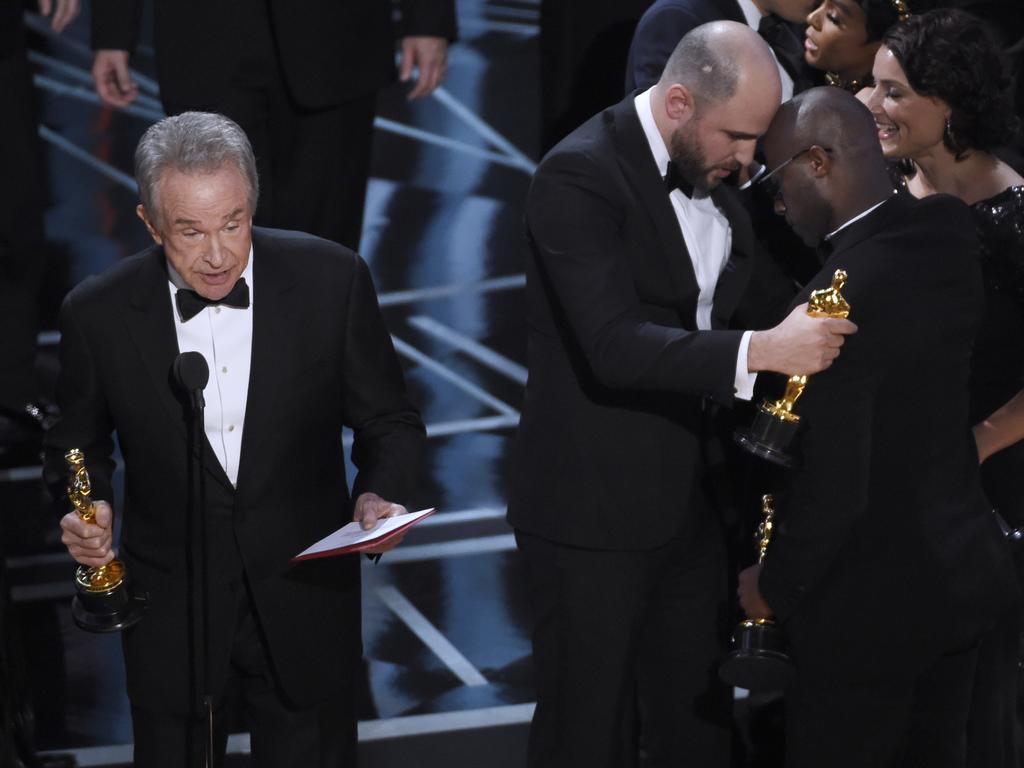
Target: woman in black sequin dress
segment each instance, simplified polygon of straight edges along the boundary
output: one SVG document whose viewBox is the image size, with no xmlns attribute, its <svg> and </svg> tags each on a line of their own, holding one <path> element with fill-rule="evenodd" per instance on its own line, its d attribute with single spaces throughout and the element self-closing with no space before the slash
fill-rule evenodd
<svg viewBox="0 0 1024 768">
<path fill-rule="evenodd" d="M 972 416 L 984 487 L 990 500 L 1011 527 L 1024 527 L 1024 366 L 1024 179 L 992 152 L 1013 140 L 1017 124 L 1009 94 L 1010 83 L 996 43 L 982 21 L 962 11 L 941 10 L 911 18 L 887 31 L 873 65 L 874 87 L 866 101 L 874 116 L 885 156 L 906 163 L 905 189 L 918 198 L 941 192 L 958 196 L 974 208 L 981 246 L 980 257 L 986 296 L 986 310 L 974 350 L 970 385 Z M 1017 743 L 1017 665 L 1020 616 L 1010 616 L 982 643 L 968 730 L 968 765 L 988 768 L 1021 766 Z M 936 617 L 936 621 L 948 621 L 956 617 Z"/>
</svg>

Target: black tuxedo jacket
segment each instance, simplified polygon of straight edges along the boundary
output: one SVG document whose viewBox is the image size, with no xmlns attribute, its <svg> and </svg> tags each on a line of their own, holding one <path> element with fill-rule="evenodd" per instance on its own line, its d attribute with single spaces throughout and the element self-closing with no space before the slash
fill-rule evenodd
<svg viewBox="0 0 1024 768">
<path fill-rule="evenodd" d="M 833 236 L 831 256 L 806 291 L 827 287 L 838 267 L 849 272 L 844 292 L 859 332 L 847 338 L 840 356 L 829 369 L 812 377 L 795 410 L 801 415 L 799 442 L 802 464 L 780 506 L 780 524 L 769 548 L 759 582 L 766 601 L 789 626 L 799 669 L 823 683 L 838 678 L 866 683 L 917 675 L 936 655 L 971 642 L 1016 592 L 1004 539 L 982 494 L 968 411 L 968 374 L 973 341 L 984 308 L 974 223 L 969 208 L 955 198 L 938 194 L 918 201 L 901 194 Z"/>
<path fill-rule="evenodd" d="M 424 35 L 455 38 L 456 28 L 453 0 L 405 0 L 399 3 L 402 17 L 397 31 L 392 22 L 392 1 L 383 0 L 267 0 L 155 0 L 155 44 L 161 96 L 165 104 L 184 105 L 192 109 L 210 109 L 216 106 L 245 46 L 237 30 L 245 27 L 244 14 L 268 12 L 282 69 L 291 94 L 299 106 L 312 109 L 336 105 L 377 91 L 395 79 L 395 36 Z M 96 0 L 92 10 L 92 48 L 135 50 L 143 5 L 139 0 Z"/>
<path fill-rule="evenodd" d="M 746 24 L 746 20 L 736 0 L 657 0 L 648 9 L 638 23 L 629 51 L 624 88 L 627 93 L 636 89 L 646 89 L 658 81 L 671 54 L 683 36 L 698 26 L 714 21 L 727 20 Z M 794 92 L 798 93 L 818 83 L 820 75 L 806 65 L 803 58 L 802 28 L 771 15 L 770 31 L 765 33 L 765 38 L 783 67 L 794 81 Z"/>
<path fill-rule="evenodd" d="M 290 557 L 352 519 L 340 436 L 343 423 L 354 429 L 353 460 L 358 469 L 352 496 L 368 490 L 401 503 L 409 491 L 423 435 L 422 421 L 406 397 L 402 374 L 381 317 L 368 270 L 358 256 L 339 245 L 300 233 L 254 229 L 252 358 L 237 487 L 233 488 L 204 437 L 211 602 L 210 672 L 213 692 L 221 693 L 245 576 L 285 694 L 298 705 L 310 705 L 345 686 L 360 655 L 359 560 L 353 555 L 292 565 Z M 125 498 L 116 509 L 122 520 L 119 556 L 151 601 L 142 621 L 124 634 L 128 685 L 133 703 L 153 709 L 187 710 L 189 593 L 186 588 L 187 553 L 186 416 L 184 402 L 171 385 L 171 367 L 178 351 L 163 251 L 155 246 L 78 285 L 66 298 L 61 313 L 61 372 L 57 388 L 62 418 L 47 437 L 47 475 L 59 489 L 67 483 L 62 453 L 75 446 L 85 451 L 95 499 L 112 499 L 112 433 L 116 433 L 125 464 Z"/>
<path fill-rule="evenodd" d="M 730 188 L 720 187 L 713 197 L 732 224 L 732 252 L 716 287 L 711 331 L 696 331 L 695 310 L 699 289 L 677 219 L 630 97 L 591 119 L 555 147 L 542 161 L 531 184 L 526 205 L 528 362 L 530 372 L 515 450 L 509 519 L 514 527 L 561 543 L 603 549 L 647 549 L 657 547 L 681 531 L 701 474 L 706 397 L 731 403 L 741 331 L 727 330 L 754 268 L 754 244 L 745 212 Z"/>
</svg>

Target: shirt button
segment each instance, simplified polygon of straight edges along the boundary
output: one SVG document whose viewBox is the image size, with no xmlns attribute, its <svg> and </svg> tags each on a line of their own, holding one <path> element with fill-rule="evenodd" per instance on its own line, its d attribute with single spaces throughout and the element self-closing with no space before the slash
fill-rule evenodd
<svg viewBox="0 0 1024 768">
<path fill-rule="evenodd" d="M 221 311 L 221 307 L 219 306 L 217 306 L 213 309 L 215 309 L 215 312 L 219 314 Z"/>
<path fill-rule="evenodd" d="M 224 373 L 226 374 L 228 370 L 226 366 L 225 366 L 223 367 L 222 368 L 222 373 Z"/>
<path fill-rule="evenodd" d="M 234 428 L 235 428 L 234 425 L 229 425 L 228 430 L 229 432 L 233 432 Z"/>
</svg>

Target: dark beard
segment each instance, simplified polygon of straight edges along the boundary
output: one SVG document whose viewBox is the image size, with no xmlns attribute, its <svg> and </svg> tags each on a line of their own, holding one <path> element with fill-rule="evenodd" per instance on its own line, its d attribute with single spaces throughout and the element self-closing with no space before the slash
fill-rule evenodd
<svg viewBox="0 0 1024 768">
<path fill-rule="evenodd" d="M 706 159 L 703 150 L 695 138 L 695 131 L 691 128 L 692 121 L 671 135 L 670 156 L 682 177 L 693 186 L 693 199 L 700 199 L 708 196 L 711 192 L 708 182 L 710 171 L 705 165 Z"/>
</svg>

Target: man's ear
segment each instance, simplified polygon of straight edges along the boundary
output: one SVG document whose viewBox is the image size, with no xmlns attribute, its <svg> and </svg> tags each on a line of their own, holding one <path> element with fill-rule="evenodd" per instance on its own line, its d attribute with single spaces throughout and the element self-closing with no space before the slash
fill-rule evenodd
<svg viewBox="0 0 1024 768">
<path fill-rule="evenodd" d="M 663 98 L 666 113 L 670 120 L 679 125 L 686 123 L 694 116 L 696 109 L 693 92 L 683 84 L 675 83 L 665 89 Z"/>
<path fill-rule="evenodd" d="M 830 153 L 822 147 L 814 144 L 808 151 L 810 162 L 810 168 L 813 176 L 820 178 L 829 175 L 832 169 L 833 159 Z"/>
<path fill-rule="evenodd" d="M 136 206 L 136 215 L 142 220 L 155 243 L 159 245 L 163 245 L 163 240 L 161 235 L 154 225 L 147 214 L 146 210 L 142 204 Z"/>
</svg>

